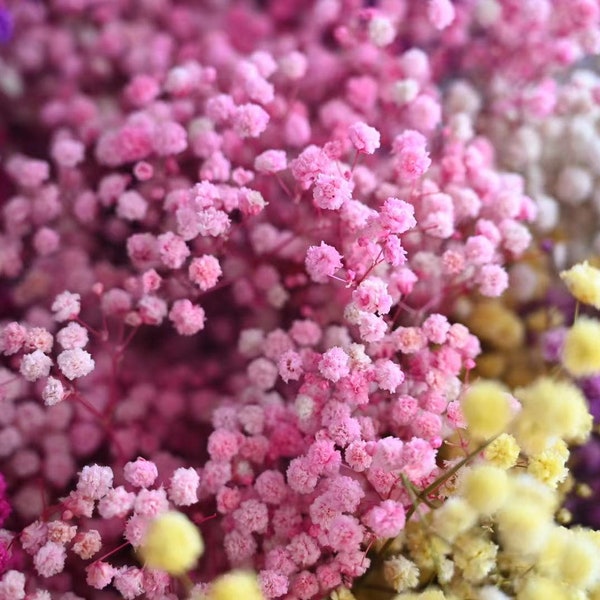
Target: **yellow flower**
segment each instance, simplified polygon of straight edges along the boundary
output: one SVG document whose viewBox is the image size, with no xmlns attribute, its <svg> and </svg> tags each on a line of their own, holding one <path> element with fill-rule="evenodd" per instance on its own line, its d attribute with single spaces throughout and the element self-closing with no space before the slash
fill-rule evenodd
<svg viewBox="0 0 600 600">
<path fill-rule="evenodd" d="M 585 262 L 574 265 L 571 269 L 561 272 L 560 275 L 572 295 L 578 300 L 586 304 L 592 305 L 596 308 L 600 309 L 600 270 L 594 267 L 590 266 L 588 262 L 584 261 Z"/>
<path fill-rule="evenodd" d="M 257 578 L 253 572 L 239 570 L 227 573 L 219 577 L 213 581 L 210 587 L 209 596 L 209 600 L 264 600 Z"/>
<path fill-rule="evenodd" d="M 600 581 L 600 558 L 597 547 L 584 530 L 570 530 L 563 527 L 556 527 L 551 534 L 545 547 L 540 555 L 538 565 L 539 570 L 553 578 L 561 581 L 576 588 L 589 589 Z"/>
<path fill-rule="evenodd" d="M 478 337 L 481 341 L 486 342 L 501 350 L 513 350 L 522 345 L 525 333 L 524 325 L 515 313 L 507 308 L 498 300 L 488 300 L 476 304 L 467 319 L 466 323 L 472 333 Z"/>
<path fill-rule="evenodd" d="M 530 457 L 527 471 L 539 480 L 554 488 L 567 477 L 569 471 L 565 467 L 565 463 L 569 456 L 569 452 L 567 446 L 564 441 L 558 440 L 554 446 L 540 453 Z"/>
<path fill-rule="evenodd" d="M 572 600 L 566 590 L 561 584 L 546 578 L 533 575 L 526 579 L 522 588 L 516 596 L 517 600 Z"/>
<path fill-rule="evenodd" d="M 497 511 L 502 505 L 508 496 L 509 490 L 508 478 L 506 473 L 503 469 L 489 465 L 478 465 L 465 472 L 461 483 L 461 487 L 460 491 L 469 504 L 482 515 L 490 515 Z"/>
<path fill-rule="evenodd" d="M 474 583 L 483 580 L 496 565 L 496 559 L 498 550 L 498 546 L 493 543 L 476 530 L 475 532 L 468 532 L 456 540 L 455 545 L 454 559 L 457 567 L 461 569 L 462 573 L 466 580 Z"/>
<path fill-rule="evenodd" d="M 491 464 L 500 468 L 507 470 L 513 467 L 516 463 L 519 457 L 520 449 L 514 437 L 507 433 L 503 433 L 490 443 L 484 450 L 484 458 Z"/>
<path fill-rule="evenodd" d="M 400 555 L 386 560 L 383 567 L 384 577 L 387 582 L 398 592 L 402 592 L 418 586 L 420 571 L 416 564 L 403 556 Z"/>
<path fill-rule="evenodd" d="M 519 556 L 533 556 L 543 548 L 551 529 L 552 521 L 551 516 L 546 513 L 534 502 L 527 501 L 515 495 L 498 513 L 497 517 L 499 537 L 503 548 L 509 552 Z"/>
<path fill-rule="evenodd" d="M 521 498 L 524 501 L 532 504 L 536 506 L 538 511 L 546 514 L 550 519 L 558 508 L 559 500 L 558 491 L 544 484 L 528 473 L 521 473 L 515 474 L 511 471 L 509 499 Z"/>
<path fill-rule="evenodd" d="M 522 409 L 517 416 L 513 425 L 513 432 L 520 446 L 529 454 L 536 454 L 542 452 L 555 442 L 556 438 L 561 438 L 570 443 L 582 443 L 590 435 L 592 424 L 592 418 L 588 411 L 585 399 L 580 390 L 573 384 L 563 381 L 556 381 L 548 377 L 542 377 L 529 386 L 516 390 L 515 395 L 522 403 Z"/>
<path fill-rule="evenodd" d="M 471 528 L 477 520 L 477 513 L 465 500 L 459 497 L 449 497 L 444 504 L 433 513 L 433 529 L 447 542 L 452 542 L 457 536 Z"/>
<path fill-rule="evenodd" d="M 488 439 L 503 432 L 512 418 L 508 392 L 502 385 L 494 381 L 481 380 L 476 382 L 464 393 L 461 404 L 462 410 L 467 423 L 469 433 L 475 438 L 482 439 Z"/>
<path fill-rule="evenodd" d="M 580 317 L 575 322 L 568 332 L 566 336 L 562 357 L 564 366 L 569 372 L 578 377 L 582 376 L 591 375 L 600 371 L 600 325 L 600 321 L 586 317 Z"/>
<path fill-rule="evenodd" d="M 204 543 L 197 528 L 183 513 L 176 511 L 170 511 L 157 516 L 151 521 L 149 525 L 139 550 L 140 555 L 144 563 L 148 567 L 165 571 L 172 575 L 180 575 L 193 568 L 204 551 Z"/>
</svg>

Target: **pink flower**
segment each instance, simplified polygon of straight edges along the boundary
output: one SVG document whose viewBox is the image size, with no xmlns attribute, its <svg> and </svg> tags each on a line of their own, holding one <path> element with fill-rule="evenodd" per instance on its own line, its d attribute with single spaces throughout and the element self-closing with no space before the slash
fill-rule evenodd
<svg viewBox="0 0 600 600">
<path fill-rule="evenodd" d="M 71 380 L 83 377 L 87 375 L 93 371 L 95 367 L 95 362 L 91 357 L 90 353 L 80 348 L 73 348 L 75 349 L 65 350 L 58 355 L 57 360 L 58 367 L 66 378 Z"/>
<path fill-rule="evenodd" d="M 349 181 L 340 176 L 321 173 L 317 176 L 315 185 L 313 191 L 313 204 L 319 208 L 330 210 L 337 210 L 347 201 L 351 199 L 352 190 L 352 186 Z"/>
<path fill-rule="evenodd" d="M 396 156 L 395 163 L 398 174 L 402 180 L 410 182 L 417 180 L 425 174 L 431 165 L 431 160 L 426 149 L 427 141 L 423 134 L 413 130 L 407 130 L 395 137 L 393 144 L 393 150 Z"/>
<path fill-rule="evenodd" d="M 266 173 L 276 173 L 285 170 L 287 166 L 286 152 L 282 150 L 267 150 L 257 156 L 254 161 L 254 167 L 256 171 Z"/>
<path fill-rule="evenodd" d="M 349 358 L 345 351 L 339 347 L 333 347 L 326 351 L 319 362 L 318 367 L 319 371 L 324 378 L 330 381 L 335 382 L 348 375 L 350 371 L 349 366 Z"/>
<path fill-rule="evenodd" d="M 309 247 L 306 254 L 305 263 L 306 269 L 312 280 L 318 283 L 323 283 L 327 281 L 328 277 L 333 275 L 336 271 L 342 267 L 341 256 L 334 247 L 321 242 L 320 246 L 313 246 Z"/>
<path fill-rule="evenodd" d="M 26 340 L 26 328 L 16 322 L 12 322 L 3 327 L 0 333 L 0 349 L 3 354 L 8 355 L 13 355 L 20 351 Z"/>
<path fill-rule="evenodd" d="M 198 501 L 197 491 L 200 479 L 196 471 L 192 468 L 184 468 L 182 467 L 175 470 L 171 479 L 168 495 L 170 500 L 177 506 L 188 506 L 192 505 Z"/>
<path fill-rule="evenodd" d="M 112 486 L 113 480 L 113 473 L 111 467 L 95 465 L 85 466 L 79 474 L 77 486 L 77 491 L 84 496 L 95 500 L 99 500 L 105 496 Z"/>
<path fill-rule="evenodd" d="M 65 565 L 66 553 L 64 546 L 55 542 L 48 541 L 35 553 L 33 560 L 36 571 L 43 577 L 51 577 L 63 571 Z"/>
<path fill-rule="evenodd" d="M 222 275 L 222 271 L 218 259 L 211 255 L 204 255 L 192 260 L 189 267 L 188 274 L 191 281 L 203 291 L 205 291 L 215 286 Z"/>
<path fill-rule="evenodd" d="M 55 314 L 54 316 L 55 320 L 59 322 L 72 319 L 78 316 L 80 311 L 80 295 L 75 293 L 64 291 L 56 297 L 52 305 L 52 310 Z"/>
<path fill-rule="evenodd" d="M 358 151 L 367 154 L 373 154 L 380 146 L 380 134 L 378 130 L 365 124 L 364 122 L 357 122 L 349 127 L 349 137 L 351 142 Z"/>
<path fill-rule="evenodd" d="M 489 264 L 482 267 L 477 276 L 477 280 L 480 292 L 485 296 L 492 297 L 496 297 L 501 295 L 505 291 L 508 286 L 508 275 L 504 269 L 498 265 L 489 265 Z"/>
<path fill-rule="evenodd" d="M 194 305 L 187 299 L 181 299 L 175 301 L 169 313 L 169 318 L 174 324 L 176 329 L 179 334 L 189 336 L 194 335 L 203 329 L 205 324 L 205 310 L 200 306 Z"/>
<path fill-rule="evenodd" d="M 436 29 L 444 29 L 450 25 L 455 19 L 455 10 L 453 5 L 450 0 L 429 0 L 427 10 L 429 19 Z"/>
<path fill-rule="evenodd" d="M 363 523 L 370 528 L 377 539 L 387 539 L 397 537 L 404 528 L 405 520 L 405 512 L 402 504 L 392 500 L 384 500 L 383 502 L 369 510 L 362 518 Z"/>
<path fill-rule="evenodd" d="M 86 346 L 89 340 L 88 333 L 86 329 L 77 323 L 71 321 L 67 326 L 59 331 L 56 336 L 57 341 L 65 350 L 69 350 L 77 348 L 82 348 Z"/>
<path fill-rule="evenodd" d="M 87 584 L 96 589 L 102 589 L 110 584 L 116 571 L 112 565 L 102 561 L 95 561 L 86 567 L 86 580 Z"/>
<path fill-rule="evenodd" d="M 48 376 L 52 365 L 52 360 L 40 350 L 36 350 L 29 354 L 25 354 L 22 358 L 19 371 L 27 381 L 32 382 Z"/>
<path fill-rule="evenodd" d="M 126 463 L 123 469 L 123 473 L 126 480 L 134 486 L 142 488 L 148 488 L 152 486 L 158 476 L 158 470 L 156 466 L 153 462 L 138 457 L 135 461 Z"/>
<path fill-rule="evenodd" d="M 414 217 L 414 210 L 413 206 L 402 200 L 391 197 L 384 202 L 380 212 L 381 226 L 393 233 L 399 234 L 403 233 L 416 226 L 416 221 Z"/>
<path fill-rule="evenodd" d="M 265 130 L 269 121 L 269 115 L 259 105 L 250 103 L 236 107 L 233 116 L 233 123 L 234 129 L 239 136 L 243 138 L 250 137 L 259 137 Z"/>
</svg>

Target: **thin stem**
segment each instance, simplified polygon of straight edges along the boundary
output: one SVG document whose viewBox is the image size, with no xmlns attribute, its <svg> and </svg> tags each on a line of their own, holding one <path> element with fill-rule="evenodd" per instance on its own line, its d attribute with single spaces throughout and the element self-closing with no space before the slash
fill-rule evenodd
<svg viewBox="0 0 600 600">
<path fill-rule="evenodd" d="M 112 555 L 116 553 L 125 547 L 130 545 L 129 542 L 125 542 L 116 548 L 115 548 L 94 561 L 94 562 L 98 562 L 102 561 Z"/>
</svg>

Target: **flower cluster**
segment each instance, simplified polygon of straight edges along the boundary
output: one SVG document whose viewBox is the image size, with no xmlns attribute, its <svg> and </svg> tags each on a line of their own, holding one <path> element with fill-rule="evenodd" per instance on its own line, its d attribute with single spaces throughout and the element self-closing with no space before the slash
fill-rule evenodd
<svg viewBox="0 0 600 600">
<path fill-rule="evenodd" d="M 356 0 L 254 3 L 153 0 L 8 1 L 0 10 L 0 138 L 5 144 L 0 171 L 0 462 L 13 515 L 0 532 L 0 600 L 178 598 L 311 600 L 328 596 L 343 599 L 381 575 L 390 590 L 434 598 L 473 597 L 535 599 L 547 594 L 597 594 L 596 537 L 592 532 L 567 532 L 553 522 L 571 444 L 585 442 L 592 424 L 583 395 L 568 379 L 539 378 L 514 392 L 492 377 L 472 382 L 481 347 L 521 348 L 526 330 L 517 308 L 502 304 L 503 292 L 516 303 L 539 299 L 542 283 L 527 257 L 533 222 L 557 225 L 547 215 L 557 208 L 530 190 L 535 176 L 510 161 L 500 132 L 521 115 L 540 125 L 560 110 L 557 75 L 600 48 L 600 4 L 594 0 L 533 0 L 529 2 L 383 0 L 371 8 Z M 598 322 L 582 314 L 566 334 L 559 357 L 571 380 L 600 371 L 596 338 Z M 576 299 L 599 306 L 596 281 L 587 262 L 563 274 Z M 562 185 L 570 194 L 581 178 L 571 173 Z M 493 360 L 485 354 L 478 372 L 493 370 Z"/>
</svg>

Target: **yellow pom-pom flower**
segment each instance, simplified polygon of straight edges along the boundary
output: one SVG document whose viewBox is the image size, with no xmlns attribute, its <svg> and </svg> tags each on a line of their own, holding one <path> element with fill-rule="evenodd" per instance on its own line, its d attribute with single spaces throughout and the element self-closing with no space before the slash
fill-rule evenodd
<svg viewBox="0 0 600 600">
<path fill-rule="evenodd" d="M 500 384 L 494 381 L 486 381 L 482 380 L 475 383 L 465 392 L 461 403 L 463 414 L 467 422 L 469 432 L 474 438 L 483 439 L 488 439 L 503 432 L 512 418 L 510 403 L 510 397 L 506 389 Z"/>
<path fill-rule="evenodd" d="M 259 583 L 255 574 L 249 571 L 244 571 L 240 570 L 230 572 L 223 575 L 214 580 L 210 587 L 209 595 L 208 596 L 209 600 L 264 600 L 264 598 Z"/>
<path fill-rule="evenodd" d="M 503 469 L 489 465 L 479 465 L 464 473 L 460 491 L 469 504 L 482 515 L 490 515 L 496 512 L 504 503 L 509 493 L 509 485 L 507 473 Z"/>
<path fill-rule="evenodd" d="M 445 503 L 433 513 L 432 527 L 436 533 L 440 535 L 442 539 L 450 543 L 459 535 L 471 528 L 477 520 L 477 513 L 466 500 L 456 496 L 447 499 Z"/>
<path fill-rule="evenodd" d="M 513 428 L 513 432 L 521 448 L 531 455 L 543 452 L 553 444 L 556 438 L 561 438 L 569 443 L 582 443 L 590 435 L 592 424 L 592 418 L 588 411 L 585 399 L 581 391 L 574 384 L 564 381 L 556 381 L 548 377 L 542 377 L 529 386 L 516 390 L 515 395 L 522 403 L 522 409 L 517 416 Z"/>
<path fill-rule="evenodd" d="M 568 332 L 566 336 L 562 357 L 563 363 L 566 369 L 572 374 L 578 377 L 590 375 L 600 372 L 600 345 L 597 340 L 600 340 L 600 322 L 595 319 L 584 317 L 580 317 L 575 322 Z"/>
<path fill-rule="evenodd" d="M 553 446 L 536 455 L 530 456 L 527 471 L 540 481 L 554 488 L 561 482 L 565 480 L 568 474 L 568 469 L 565 468 L 565 464 L 569 456 L 569 451 L 566 443 L 562 440 L 557 440 Z"/>
<path fill-rule="evenodd" d="M 525 501 L 518 497 L 513 497 L 500 511 L 497 518 L 499 537 L 503 548 L 516 556 L 533 556 L 543 548 L 551 529 L 552 523 L 551 516 L 544 512 L 536 503 Z"/>
<path fill-rule="evenodd" d="M 560 276 L 573 296 L 582 303 L 591 305 L 600 310 L 600 270 L 591 266 L 586 260 L 585 262 L 574 265 L 571 269 L 561 272 Z"/>
<path fill-rule="evenodd" d="M 525 335 L 524 325 L 516 314 L 499 301 L 495 300 L 486 300 L 475 305 L 466 323 L 472 333 L 482 341 L 490 344 L 500 350 L 513 350 L 522 345 Z"/>
<path fill-rule="evenodd" d="M 490 443 L 484 450 L 484 458 L 491 464 L 505 470 L 511 469 L 517 462 L 520 452 L 520 448 L 517 442 L 513 436 L 507 433 L 503 433 Z"/>
<path fill-rule="evenodd" d="M 570 530 L 563 527 L 556 527 L 552 532 L 543 550 L 538 558 L 537 567 L 541 573 L 561 581 L 575 588 L 586 590 L 598 584 L 600 577 L 600 557 L 597 546 L 584 530 Z"/>
<path fill-rule="evenodd" d="M 146 566 L 155 569 L 161 570 L 176 576 L 181 575 L 194 567 L 204 550 L 204 544 L 198 528 L 183 513 L 176 511 L 170 511 L 157 516 L 151 521 L 139 549 L 140 556 Z"/>
<path fill-rule="evenodd" d="M 567 589 L 559 583 L 546 578 L 533 575 L 525 580 L 522 588 L 517 595 L 517 600 L 572 600 L 569 596 Z"/>
</svg>

